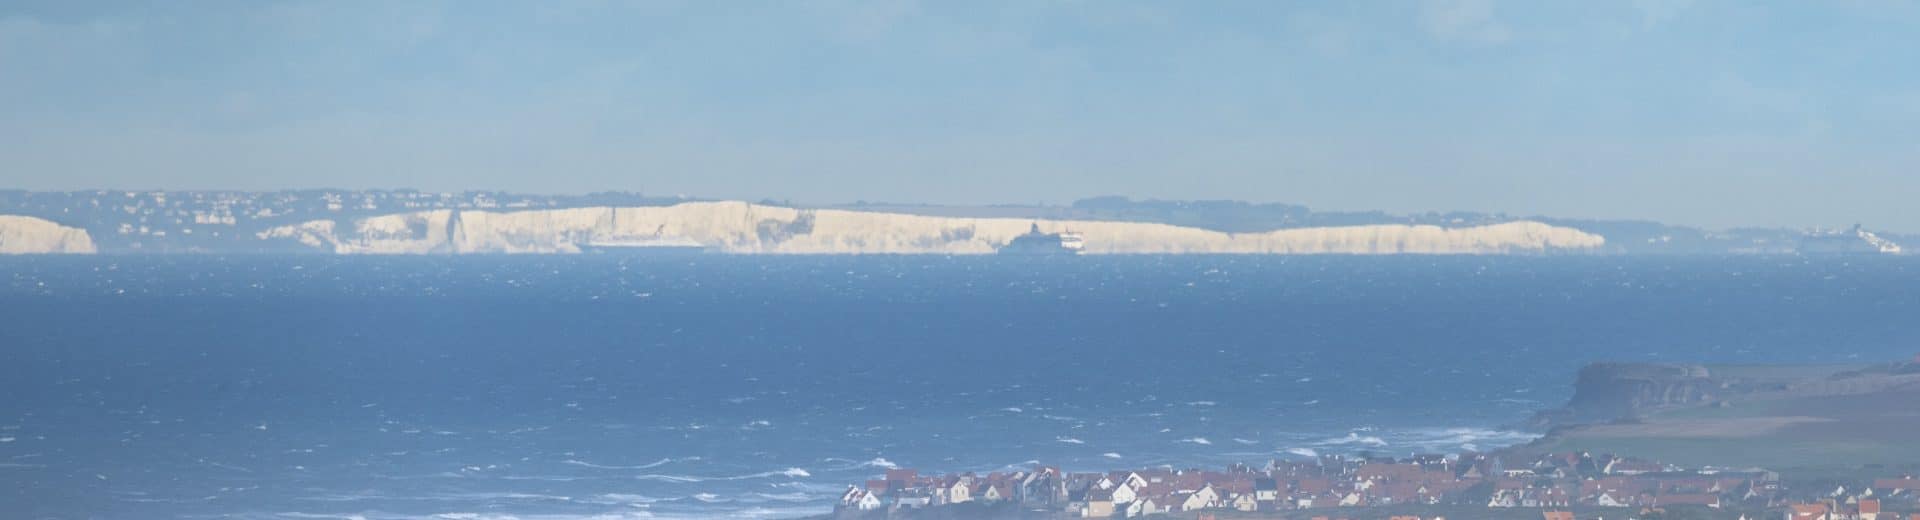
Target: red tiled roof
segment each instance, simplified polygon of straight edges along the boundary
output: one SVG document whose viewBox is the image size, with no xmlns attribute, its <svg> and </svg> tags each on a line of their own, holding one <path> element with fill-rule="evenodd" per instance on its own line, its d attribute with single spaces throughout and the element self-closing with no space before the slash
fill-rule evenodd
<svg viewBox="0 0 1920 520">
<path fill-rule="evenodd" d="M 1790 506 L 1790 518 L 1798 520 L 1803 519 L 1809 520 L 1816 519 L 1826 514 L 1828 508 L 1823 504 L 1794 504 Z"/>
<path fill-rule="evenodd" d="M 1655 498 L 1655 506 L 1683 505 L 1715 505 L 1719 504 L 1719 497 L 1716 495 L 1700 494 L 1671 494 L 1669 495 L 1662 495 Z"/>
<path fill-rule="evenodd" d="M 1900 479 L 1879 479 L 1874 481 L 1873 487 L 1879 489 L 1904 490 L 1920 490 L 1920 479 L 1910 478 L 1902 478 Z"/>
</svg>

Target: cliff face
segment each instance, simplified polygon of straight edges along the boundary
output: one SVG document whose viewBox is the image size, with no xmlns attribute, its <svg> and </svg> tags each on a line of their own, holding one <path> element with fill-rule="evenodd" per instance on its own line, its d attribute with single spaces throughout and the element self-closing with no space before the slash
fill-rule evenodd
<svg viewBox="0 0 1920 520">
<path fill-rule="evenodd" d="M 733 202 L 700 202 L 656 207 L 601 207 L 503 212 L 441 210 L 369 217 L 348 223 L 321 220 L 270 229 L 257 235 L 266 240 L 291 240 L 343 254 L 512 253 L 575 253 L 579 244 L 594 241 L 643 240 L 687 240 L 726 253 L 782 253 L 805 254 L 866 253 L 987 254 L 1038 224 L 1043 232 L 1077 231 L 1085 234 L 1088 254 L 1160 253 L 1353 254 L 1486 254 L 1591 249 L 1605 244 L 1602 237 L 1573 229 L 1525 221 L 1465 228 L 1429 226 L 1381 225 L 1289 229 L 1258 233 L 1230 233 L 1153 223 L 944 217 L 842 210 L 807 210 Z"/>
<path fill-rule="evenodd" d="M 95 245 L 85 229 L 63 226 L 47 220 L 32 217 L 0 215 L 0 254 L 90 254 L 96 252 Z"/>
<path fill-rule="evenodd" d="M 1710 375 L 1706 367 L 1695 365 L 1628 363 L 1597 363 L 1586 366 L 1580 371 L 1575 384 L 1575 393 L 1566 406 L 1560 409 L 1540 412 L 1531 422 L 1536 427 L 1583 423 L 1594 423 L 1636 418 L 1650 411 L 1672 407 L 1709 404 L 1720 398 L 1724 384 Z"/>
</svg>

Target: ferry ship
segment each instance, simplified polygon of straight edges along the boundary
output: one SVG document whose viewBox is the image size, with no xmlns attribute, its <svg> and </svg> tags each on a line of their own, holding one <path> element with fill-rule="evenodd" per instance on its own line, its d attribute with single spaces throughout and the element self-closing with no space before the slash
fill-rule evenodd
<svg viewBox="0 0 1920 520">
<path fill-rule="evenodd" d="M 1055 255 L 1077 255 L 1083 252 L 1085 245 L 1084 236 L 1080 233 L 1069 231 L 1058 233 L 1043 233 L 1035 222 L 1028 233 L 1016 237 L 997 250 L 999 254 L 1010 255 L 1050 256 Z"/>
</svg>

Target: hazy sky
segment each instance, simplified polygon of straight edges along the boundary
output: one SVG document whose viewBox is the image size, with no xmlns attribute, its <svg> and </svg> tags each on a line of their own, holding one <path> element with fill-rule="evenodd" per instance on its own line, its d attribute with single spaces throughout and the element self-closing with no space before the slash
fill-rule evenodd
<svg viewBox="0 0 1920 520">
<path fill-rule="evenodd" d="M 1913 2 L 1517 1 L 1126 2 L 853 1 L 523 2 L 358 1 L 0 1 L 0 188 L 275 189 L 293 187 L 488 189 L 557 193 L 609 190 L 794 201 L 1063 202 L 1094 194 L 1296 202 L 1324 209 L 1475 210 L 1568 216 L 1645 218 L 1710 226 L 1852 224 L 1920 232 L 1920 4 Z"/>
</svg>

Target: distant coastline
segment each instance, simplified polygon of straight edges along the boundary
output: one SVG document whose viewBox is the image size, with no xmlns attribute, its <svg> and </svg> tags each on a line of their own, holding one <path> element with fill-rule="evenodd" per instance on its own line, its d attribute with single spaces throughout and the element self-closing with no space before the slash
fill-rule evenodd
<svg viewBox="0 0 1920 520">
<path fill-rule="evenodd" d="M 1097 197 L 1062 206 L 1026 205 L 952 206 L 874 203 L 809 206 L 780 201 L 718 201 L 621 193 L 557 196 L 488 192 L 432 193 L 407 190 L 310 190 L 277 192 L 96 190 L 77 192 L 0 191 L 0 244 L 0 253 L 152 253 L 437 254 L 498 253 L 567 254 L 609 243 L 669 243 L 719 253 L 856 254 L 987 254 L 1005 246 L 1031 225 L 1083 234 L 1087 254 L 1849 254 L 1898 254 L 1917 237 L 1867 231 L 1744 229 L 1713 231 L 1648 222 L 1591 220 L 1465 212 L 1396 215 L 1378 212 L 1324 212 L 1297 205 L 1214 201 L 1171 201 Z"/>
</svg>

